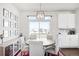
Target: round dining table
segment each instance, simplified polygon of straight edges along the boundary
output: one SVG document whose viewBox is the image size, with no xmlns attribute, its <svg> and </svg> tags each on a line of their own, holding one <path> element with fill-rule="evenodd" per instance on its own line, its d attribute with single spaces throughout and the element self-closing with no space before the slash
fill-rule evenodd
<svg viewBox="0 0 79 59">
<path fill-rule="evenodd" d="M 44 38 L 39 38 L 41 39 L 37 38 L 39 39 L 31 39 L 33 40 L 29 39 L 27 40 L 26 43 L 27 44 L 29 45 L 29 42 L 32 41 L 42 41 L 43 42 L 43 46 L 49 46 L 55 43 L 53 40 Z"/>
</svg>

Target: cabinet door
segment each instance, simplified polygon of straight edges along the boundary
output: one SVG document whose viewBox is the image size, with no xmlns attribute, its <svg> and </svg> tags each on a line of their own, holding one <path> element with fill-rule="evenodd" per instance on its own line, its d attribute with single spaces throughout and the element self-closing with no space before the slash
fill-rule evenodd
<svg viewBox="0 0 79 59">
<path fill-rule="evenodd" d="M 66 21 L 67 23 L 66 16 L 65 14 L 59 14 L 58 17 L 58 27 L 61 28 L 66 28 L 67 26 L 67 24 Z"/>
<path fill-rule="evenodd" d="M 58 44 L 60 48 L 62 46 L 61 39 L 62 38 L 58 37 Z"/>
<path fill-rule="evenodd" d="M 58 35 L 58 43 L 59 47 L 62 47 L 62 45 L 63 39 L 62 41 L 63 37 L 62 35 Z"/>
<path fill-rule="evenodd" d="M 67 28 L 65 29 L 71 28 L 75 28 L 75 14 L 59 14 L 58 17 L 58 27 L 61 28 L 65 28 L 63 29 Z"/>
<path fill-rule="evenodd" d="M 64 36 L 61 36 L 59 39 L 59 46 L 60 48 L 64 48 L 69 47 L 69 44 L 68 37 Z"/>
<path fill-rule="evenodd" d="M 76 36 L 72 36 L 74 37 L 71 37 L 70 42 L 71 47 L 73 48 L 77 48 L 78 46 L 78 38 Z"/>
<path fill-rule="evenodd" d="M 63 48 L 67 48 L 70 47 L 69 37 L 68 36 L 64 36 L 66 37 L 64 38 L 62 44 L 63 42 L 62 46 L 63 44 Z"/>
<path fill-rule="evenodd" d="M 67 28 L 75 28 L 75 14 L 68 14 L 67 18 L 68 17 L 67 21 L 68 25 L 67 23 Z"/>
</svg>

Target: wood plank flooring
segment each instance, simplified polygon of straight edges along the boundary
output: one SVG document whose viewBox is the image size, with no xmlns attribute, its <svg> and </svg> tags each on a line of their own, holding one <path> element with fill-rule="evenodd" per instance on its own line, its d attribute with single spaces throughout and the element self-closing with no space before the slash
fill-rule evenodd
<svg viewBox="0 0 79 59">
<path fill-rule="evenodd" d="M 61 48 L 62 52 L 66 55 L 64 56 L 79 56 L 79 48 Z"/>
</svg>

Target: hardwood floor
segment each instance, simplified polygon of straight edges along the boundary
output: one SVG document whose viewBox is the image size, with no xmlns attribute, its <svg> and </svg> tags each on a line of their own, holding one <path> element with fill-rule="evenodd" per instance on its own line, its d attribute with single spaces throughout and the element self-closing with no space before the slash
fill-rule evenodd
<svg viewBox="0 0 79 59">
<path fill-rule="evenodd" d="M 79 56 L 79 48 L 61 48 L 61 49 L 65 56 Z"/>
</svg>

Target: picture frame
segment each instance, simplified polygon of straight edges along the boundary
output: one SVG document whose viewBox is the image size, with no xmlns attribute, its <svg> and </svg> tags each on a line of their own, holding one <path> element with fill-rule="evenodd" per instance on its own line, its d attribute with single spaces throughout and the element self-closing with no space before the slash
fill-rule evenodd
<svg viewBox="0 0 79 59">
<path fill-rule="evenodd" d="M 15 31 L 15 36 L 16 34 L 16 29 Z"/>
<path fill-rule="evenodd" d="M 3 20 L 3 27 L 9 27 L 9 21 L 4 19 Z"/>
<path fill-rule="evenodd" d="M 10 29 L 11 27 L 11 20 L 10 22 Z"/>
<path fill-rule="evenodd" d="M 16 27 L 16 22 L 15 24 L 15 29 Z"/>
<path fill-rule="evenodd" d="M 15 20 L 15 15 L 14 14 L 10 12 L 10 19 Z"/>
<path fill-rule="evenodd" d="M 10 35 L 11 37 L 15 36 L 15 30 L 10 30 Z"/>
<path fill-rule="evenodd" d="M 9 31 L 7 30 L 3 30 L 3 34 L 4 38 L 10 37 L 9 36 Z"/>
<path fill-rule="evenodd" d="M 18 16 L 15 16 L 15 21 L 18 21 Z"/>
<path fill-rule="evenodd" d="M 3 16 L 8 17 L 9 17 L 9 11 L 7 9 L 3 8 Z"/>
<path fill-rule="evenodd" d="M 17 16 L 15 16 L 15 22 L 17 20 Z"/>
<path fill-rule="evenodd" d="M 12 22 L 10 20 L 10 28 L 12 28 Z"/>
</svg>

